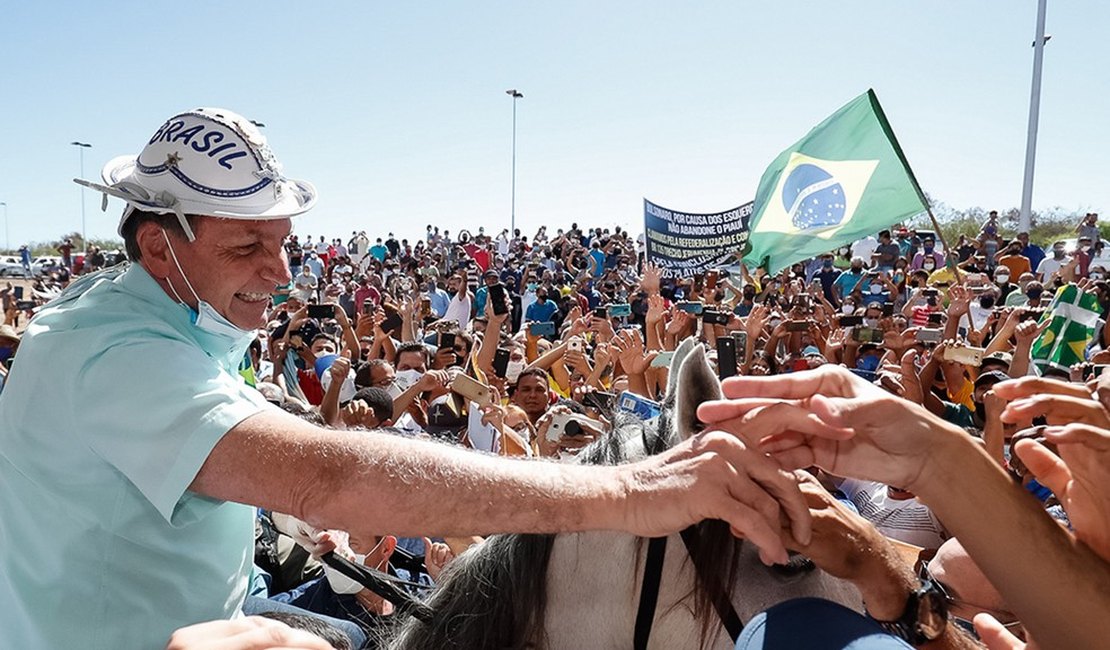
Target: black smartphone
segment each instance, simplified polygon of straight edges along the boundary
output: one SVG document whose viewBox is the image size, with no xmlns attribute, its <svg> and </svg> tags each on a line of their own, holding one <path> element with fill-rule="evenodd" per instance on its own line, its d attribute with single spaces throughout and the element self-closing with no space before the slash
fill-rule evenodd
<svg viewBox="0 0 1110 650">
<path fill-rule="evenodd" d="M 454 349 L 456 338 L 455 333 L 449 332 L 441 332 L 439 335 L 437 348 L 442 349 Z"/>
<path fill-rule="evenodd" d="M 34 309 L 35 305 L 35 301 L 21 300 L 16 300 L 16 309 L 21 311 L 30 310 Z"/>
<path fill-rule="evenodd" d="M 1044 313 L 1045 309 L 1031 309 L 1027 308 L 1023 309 L 1019 317 L 1019 323 L 1028 320 L 1038 320 Z"/>
<path fill-rule="evenodd" d="M 362 314 L 367 315 L 371 315 L 374 311 L 374 304 L 372 300 L 368 298 L 364 300 L 362 307 Z"/>
<path fill-rule="evenodd" d="M 492 305 L 492 310 L 495 315 L 503 315 L 508 313 L 508 307 L 506 303 L 506 294 L 504 285 L 500 283 L 487 286 L 487 302 Z"/>
<path fill-rule="evenodd" d="M 596 318 L 604 319 L 608 317 L 608 315 L 606 307 L 598 307 L 593 310 L 593 317 Z"/>
<path fill-rule="evenodd" d="M 307 308 L 307 314 L 309 318 L 320 320 L 324 320 L 334 318 L 334 305 L 327 304 L 323 305 L 311 304 Z"/>
<path fill-rule="evenodd" d="M 736 339 L 729 336 L 717 337 L 717 355 L 718 375 L 721 380 L 737 375 Z"/>
<path fill-rule="evenodd" d="M 939 313 L 933 313 L 928 315 L 928 325 L 943 325 L 943 314 Z"/>
<path fill-rule="evenodd" d="M 703 311 L 702 318 L 703 323 L 714 325 L 727 325 L 730 321 L 730 314 L 724 312 L 710 311 Z"/>
<path fill-rule="evenodd" d="M 403 321 L 400 315 L 396 312 L 387 312 L 385 317 L 381 325 L 382 330 L 387 333 L 395 331 L 401 327 Z"/>
<path fill-rule="evenodd" d="M 883 317 L 889 317 L 893 316 L 893 312 L 894 304 L 888 302 L 882 305 L 881 313 Z"/>
<path fill-rule="evenodd" d="M 503 379 L 506 377 L 507 368 L 510 358 L 510 351 L 504 348 L 500 348 L 496 350 L 493 361 L 493 371 L 496 376 Z"/>
<path fill-rule="evenodd" d="M 24 287 L 20 286 L 14 286 L 14 293 L 16 300 L 22 300 L 24 296 Z"/>
<path fill-rule="evenodd" d="M 862 315 L 845 315 L 840 317 L 840 327 L 853 327 L 862 325 L 863 319 Z"/>
<path fill-rule="evenodd" d="M 785 328 L 787 332 L 805 332 L 809 330 L 810 324 L 808 321 L 788 321 Z"/>
<path fill-rule="evenodd" d="M 582 402 L 584 406 L 590 407 L 603 412 L 611 411 L 615 405 L 616 395 L 610 392 L 596 391 L 589 391 L 583 397 Z"/>
</svg>

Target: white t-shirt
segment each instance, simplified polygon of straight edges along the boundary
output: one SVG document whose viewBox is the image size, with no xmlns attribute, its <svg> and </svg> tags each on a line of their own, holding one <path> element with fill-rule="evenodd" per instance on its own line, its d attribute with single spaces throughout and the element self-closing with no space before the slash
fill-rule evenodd
<svg viewBox="0 0 1110 650">
<path fill-rule="evenodd" d="M 1047 283 L 1051 278 L 1053 274 L 1057 273 L 1062 266 L 1068 262 L 1067 258 L 1058 261 L 1050 255 L 1043 259 L 1037 267 L 1036 272 L 1039 277 L 1040 281 Z"/>
<path fill-rule="evenodd" d="M 459 323 L 459 328 L 465 330 L 470 320 L 472 301 L 469 292 L 459 292 L 449 303 L 443 319 L 446 320 L 453 320 Z"/>
<path fill-rule="evenodd" d="M 890 497 L 887 486 L 881 483 L 851 479 L 845 479 L 837 486 L 859 510 L 859 514 L 871 523 L 887 537 L 926 548 L 938 548 L 949 536 L 929 507 L 915 498 L 899 500 Z"/>
</svg>

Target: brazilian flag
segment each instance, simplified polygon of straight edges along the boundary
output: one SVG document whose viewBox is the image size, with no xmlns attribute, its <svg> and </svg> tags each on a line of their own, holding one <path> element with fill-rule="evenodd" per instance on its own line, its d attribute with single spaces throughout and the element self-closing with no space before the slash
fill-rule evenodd
<svg viewBox="0 0 1110 650">
<path fill-rule="evenodd" d="M 772 274 L 792 264 L 856 241 L 927 210 L 927 202 L 906 160 L 873 90 L 869 90 L 834 113 L 775 159 L 762 176 L 755 198 L 750 224 L 749 246 L 743 260 L 750 266 L 765 266 Z"/>
<path fill-rule="evenodd" d="M 1069 284 L 1059 289 L 1054 297 L 1050 307 L 1044 317 L 1051 321 L 1043 333 L 1034 341 L 1031 351 L 1032 362 L 1038 374 L 1044 374 L 1045 369 L 1050 367 L 1067 372 L 1072 365 L 1086 360 L 1085 350 L 1093 337 L 1101 312 L 1097 297 L 1093 294 L 1083 292 L 1077 285 Z"/>
</svg>

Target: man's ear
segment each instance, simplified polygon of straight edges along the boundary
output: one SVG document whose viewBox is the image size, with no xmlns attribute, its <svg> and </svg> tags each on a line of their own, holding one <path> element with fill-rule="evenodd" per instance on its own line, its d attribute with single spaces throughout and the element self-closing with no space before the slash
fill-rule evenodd
<svg viewBox="0 0 1110 650">
<path fill-rule="evenodd" d="M 381 544 L 382 544 L 381 551 L 382 557 L 387 560 L 391 557 L 397 546 L 397 537 L 392 535 L 387 535 L 383 537 Z"/>
<path fill-rule="evenodd" d="M 152 276 L 158 279 L 165 279 L 176 268 L 166 239 L 167 234 L 163 235 L 163 228 L 154 222 L 146 222 L 139 226 L 136 233 L 136 240 L 142 256 L 141 263 Z"/>
</svg>

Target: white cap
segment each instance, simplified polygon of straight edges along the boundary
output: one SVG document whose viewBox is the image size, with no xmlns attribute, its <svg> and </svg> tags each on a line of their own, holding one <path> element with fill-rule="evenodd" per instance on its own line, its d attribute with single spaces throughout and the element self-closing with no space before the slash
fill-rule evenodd
<svg viewBox="0 0 1110 650">
<path fill-rule="evenodd" d="M 108 194 L 129 203 L 120 220 L 119 233 L 134 209 L 163 214 L 176 214 L 190 241 L 195 238 L 184 215 L 205 215 L 236 219 L 263 220 L 286 218 L 305 212 L 313 206 L 317 198 L 315 187 L 306 181 L 287 179 L 281 173 L 281 167 L 257 127 L 247 119 L 231 111 L 214 108 L 200 108 L 170 117 L 152 136 L 140 154 L 121 156 L 110 160 L 102 170 L 103 185 L 80 179 L 74 181 L 106 194 L 102 207 L 106 210 Z"/>
</svg>

